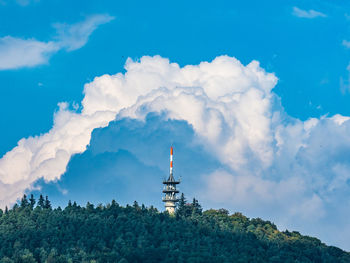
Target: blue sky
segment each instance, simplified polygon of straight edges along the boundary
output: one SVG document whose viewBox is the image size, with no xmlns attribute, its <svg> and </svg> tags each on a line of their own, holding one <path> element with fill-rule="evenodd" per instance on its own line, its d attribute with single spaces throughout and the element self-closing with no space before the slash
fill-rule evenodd
<svg viewBox="0 0 350 263">
<path fill-rule="evenodd" d="M 1 189 L 7 192 L 1 205 L 10 203 L 23 192 L 46 193 L 56 204 L 65 205 L 70 198 L 84 204 L 87 200 L 104 203 L 114 198 L 121 203 L 130 203 L 136 200 L 162 208 L 157 184 L 167 172 L 169 145 L 175 145 L 175 171 L 184 178 L 182 189 L 189 197 L 198 196 L 204 207 L 226 207 L 233 211 L 239 210 L 252 217 L 261 217 L 274 221 L 282 228 L 288 228 L 319 237 L 324 241 L 349 250 L 350 224 L 342 219 L 349 215 L 350 165 L 346 157 L 350 152 L 349 121 L 343 116 L 350 116 L 350 4 L 346 1 L 194 1 L 116 1 L 0 0 L 0 79 L 1 83 L 0 112 L 1 131 L 0 154 L 4 156 L 0 162 Z M 166 58 L 182 67 L 212 60 L 222 55 L 236 58 L 241 66 L 232 60 L 221 59 L 209 66 L 211 72 L 218 70 L 218 75 L 227 68 L 247 73 L 238 76 L 242 81 L 231 83 L 226 79 L 219 83 L 239 87 L 239 93 L 247 94 L 247 101 L 239 100 L 237 110 L 217 112 L 210 105 L 218 100 L 218 95 L 212 94 L 201 76 L 194 85 L 203 82 L 204 90 L 188 90 L 196 98 L 194 105 L 205 104 L 204 114 L 213 125 L 206 126 L 196 118 L 171 107 L 171 100 L 164 106 L 153 95 L 137 90 L 119 90 L 108 77 L 94 80 L 97 76 L 129 73 L 131 89 L 143 82 L 150 91 L 153 81 L 167 90 L 157 91 L 164 98 L 172 98 L 191 112 L 196 110 L 177 97 L 171 83 L 166 81 L 178 72 L 159 57 L 142 61 L 140 57 L 156 55 Z M 74 119 L 84 115 L 84 107 L 88 115 L 92 112 L 110 112 L 103 116 L 84 119 L 78 126 L 84 126 L 87 137 L 67 139 L 62 131 L 75 129 Z M 20 179 L 10 172 L 17 166 L 31 166 L 56 150 L 51 166 L 38 169 L 23 168 Z M 13 150 L 19 141 L 30 136 L 38 136 L 19 145 L 31 151 L 25 164 L 14 154 L 4 155 Z M 153 102 L 131 103 L 113 109 L 107 100 L 111 97 L 116 98 L 110 104 L 118 104 L 128 100 L 130 94 L 140 99 L 143 95 Z M 216 113 L 223 116 L 219 139 L 206 132 L 217 129 L 212 118 Z M 275 81 L 266 73 L 259 82 L 255 78 L 260 68 L 275 75 Z M 159 79 L 151 78 L 153 66 L 164 75 Z M 285 209 L 296 194 L 303 197 L 289 209 Z M 260 66 L 251 71 L 247 65 L 253 60 L 259 61 Z M 106 93 L 102 100 L 94 92 Z M 252 190 L 240 191 L 247 184 Z M 224 188 L 223 195 L 217 195 L 219 188 Z M 127 58 L 134 60 L 124 68 Z M 246 131 L 243 140 L 238 131 Z M 53 135 L 44 136 L 53 128 Z M 295 189 L 288 196 L 286 189 Z M 251 91 L 258 95 L 249 98 Z M 269 106 L 262 103 L 267 97 Z M 233 160 L 219 153 L 227 153 Z M 256 105 L 256 111 L 247 111 Z M 293 144 L 301 147 L 294 151 Z M 219 96 L 228 96 L 226 91 Z M 88 97 L 85 104 L 81 101 Z M 255 116 L 257 110 L 261 115 Z"/>
</svg>

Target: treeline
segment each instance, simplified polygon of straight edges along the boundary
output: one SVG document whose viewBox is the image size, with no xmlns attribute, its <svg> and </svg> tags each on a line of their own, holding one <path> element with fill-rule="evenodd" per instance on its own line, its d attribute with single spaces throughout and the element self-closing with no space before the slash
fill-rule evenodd
<svg viewBox="0 0 350 263">
<path fill-rule="evenodd" d="M 53 209 L 48 198 L 41 195 L 37 203 L 32 195 L 29 199 L 25 196 L 10 210 L 0 211 L 0 263 L 24 263 L 45 262 L 49 263 L 78 262 L 124 263 L 145 262 L 277 262 L 339 262 L 350 263 L 350 254 L 338 248 L 326 246 L 317 239 L 301 235 L 297 232 L 280 232 L 273 223 L 259 219 L 250 219 L 239 213 L 230 215 L 226 209 L 203 211 L 200 205 L 196 199 L 188 203 L 182 194 L 175 216 L 171 216 L 166 212 L 160 212 L 154 207 L 146 207 L 135 202 L 132 206 L 121 207 L 114 199 L 110 204 L 94 206 L 88 202 L 84 208 L 71 201 L 64 209 L 59 207 Z"/>
</svg>

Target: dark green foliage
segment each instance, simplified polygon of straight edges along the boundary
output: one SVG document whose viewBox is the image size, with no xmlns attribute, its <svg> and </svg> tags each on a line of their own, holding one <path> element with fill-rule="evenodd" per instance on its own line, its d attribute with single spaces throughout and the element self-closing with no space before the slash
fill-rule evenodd
<svg viewBox="0 0 350 263">
<path fill-rule="evenodd" d="M 183 193 L 182 193 L 177 206 L 176 215 L 177 219 L 179 217 L 190 217 L 202 215 L 202 208 L 198 201 L 194 197 L 192 203 L 187 203 L 186 199 Z"/>
<path fill-rule="evenodd" d="M 31 196 L 29 200 L 30 204 L 29 204 L 32 210 L 34 207 L 36 202 L 33 194 L 31 194 Z"/>
<path fill-rule="evenodd" d="M 38 203 L 38 207 L 43 208 L 45 207 L 45 201 L 42 195 L 40 195 Z"/>
<path fill-rule="evenodd" d="M 230 215 L 226 209 L 202 211 L 201 207 L 196 199 L 188 205 L 183 195 L 183 203 L 180 202 L 175 218 L 167 213 L 161 213 L 154 207 L 146 207 L 135 202 L 133 206 L 121 207 L 115 200 L 105 206 L 101 205 L 95 206 L 89 203 L 84 207 L 70 202 L 65 209 L 58 208 L 52 209 L 50 203 L 43 198 L 39 198 L 38 207 L 32 210 L 31 201 L 26 205 L 17 205 L 7 212 L 0 214 L 0 262 L 22 263 L 27 262 L 58 263 L 69 262 L 112 263 L 143 262 L 288 262 L 350 262 L 350 254 L 334 247 L 328 247 L 315 238 L 304 236 L 297 232 L 280 232 L 271 222 L 260 219 L 250 219 L 239 213 Z"/>
<path fill-rule="evenodd" d="M 137 201 L 134 201 L 133 206 L 135 209 L 139 209 L 140 208 Z"/>
<path fill-rule="evenodd" d="M 178 203 L 177 206 L 176 215 L 179 216 L 183 216 L 185 215 L 185 211 L 186 201 L 184 194 L 182 193 Z"/>
<path fill-rule="evenodd" d="M 29 205 L 29 203 L 27 199 L 27 196 L 24 194 L 21 200 L 20 207 L 23 208 L 30 206 Z"/>
<path fill-rule="evenodd" d="M 193 199 L 192 206 L 192 215 L 201 215 L 202 213 L 202 208 L 198 201 L 198 199 L 197 201 L 194 197 Z"/>
<path fill-rule="evenodd" d="M 46 196 L 44 204 L 44 208 L 47 209 L 51 209 L 51 203 L 48 199 L 48 196 Z"/>
</svg>

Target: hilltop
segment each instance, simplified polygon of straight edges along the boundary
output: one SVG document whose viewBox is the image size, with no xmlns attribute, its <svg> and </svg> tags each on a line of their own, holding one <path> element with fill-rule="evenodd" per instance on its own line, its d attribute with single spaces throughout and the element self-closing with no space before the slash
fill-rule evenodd
<svg viewBox="0 0 350 263">
<path fill-rule="evenodd" d="M 50 201 L 41 197 L 36 205 L 33 197 L 28 200 L 25 196 L 19 205 L 15 205 L 12 209 L 0 213 L 0 262 L 45 262 L 49 263 L 74 262 L 116 262 L 120 263 L 133 262 L 345 262 L 350 262 L 350 253 L 335 247 L 327 246 L 317 239 L 312 237 L 304 236 L 297 232 L 279 231 L 273 223 L 258 218 L 250 219 L 239 213 L 229 214 L 226 209 L 202 211 L 197 199 L 188 204 L 182 199 L 175 215 L 170 215 L 166 212 L 159 212 L 155 207 L 146 207 L 135 202 L 132 206 L 121 207 L 114 199 L 110 204 L 95 206 L 89 203 L 84 208 L 70 201 L 64 209 L 51 207 Z"/>
</svg>

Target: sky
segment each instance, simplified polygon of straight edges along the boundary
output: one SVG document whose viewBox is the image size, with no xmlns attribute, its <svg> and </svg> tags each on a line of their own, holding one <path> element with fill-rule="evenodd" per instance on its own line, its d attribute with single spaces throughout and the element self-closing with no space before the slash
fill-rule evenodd
<svg viewBox="0 0 350 263">
<path fill-rule="evenodd" d="M 232 212 L 239 211 L 250 217 L 258 217 L 272 221 L 282 230 L 289 229 L 320 238 L 324 242 L 350 251 L 350 163 L 350 31 L 350 3 L 345 1 L 127 1 L 0 0 L 0 159 L 0 207 L 11 206 L 24 194 L 47 195 L 54 205 L 65 206 L 70 199 L 84 205 L 89 202 L 106 204 L 113 199 L 123 205 L 137 201 L 164 210 L 161 200 L 162 179 L 168 175 L 170 145 L 174 145 L 174 175 L 181 179 L 180 189 L 190 201 L 195 196 L 205 209 L 223 207 Z"/>
</svg>

